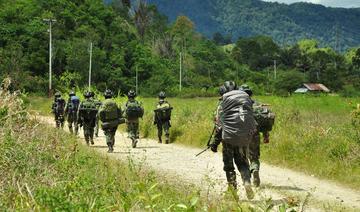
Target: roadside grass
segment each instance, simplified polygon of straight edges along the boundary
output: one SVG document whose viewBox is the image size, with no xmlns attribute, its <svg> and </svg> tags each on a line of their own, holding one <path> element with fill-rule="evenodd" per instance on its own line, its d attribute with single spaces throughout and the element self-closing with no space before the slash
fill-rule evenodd
<svg viewBox="0 0 360 212">
<path fill-rule="evenodd" d="M 294 96 L 286 98 L 282 97 L 259 96 L 254 98 L 262 103 L 268 103 L 276 114 L 276 123 L 271 135 L 271 144 L 262 145 L 261 152 L 261 159 L 269 163 L 286 167 L 320 177 L 336 181 L 347 186 L 360 188 L 360 129 L 351 124 L 351 113 L 355 108 L 356 104 L 360 102 L 360 98 L 344 98 L 336 96 Z M 169 98 L 168 100 L 174 108 L 172 119 L 172 127 L 170 133 L 171 142 L 198 147 L 204 147 L 210 135 L 213 125 L 213 114 L 218 102 L 218 98 L 195 98 L 189 99 Z M 153 110 L 157 102 L 157 98 L 140 98 L 145 108 L 145 115 L 140 125 L 142 136 L 157 139 L 156 128 L 153 124 Z M 125 99 L 117 99 L 118 103 L 124 103 Z M 119 130 L 124 130 L 124 124 Z"/>
</svg>

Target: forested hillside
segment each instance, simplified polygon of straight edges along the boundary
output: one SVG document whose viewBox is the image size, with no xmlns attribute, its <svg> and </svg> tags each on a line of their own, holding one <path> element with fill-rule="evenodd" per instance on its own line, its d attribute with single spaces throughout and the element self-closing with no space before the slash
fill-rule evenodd
<svg viewBox="0 0 360 212">
<path fill-rule="evenodd" d="M 322 82 L 333 91 L 351 95 L 359 94 L 360 86 L 360 48 L 349 49 L 344 53 L 340 53 L 331 48 L 321 46 L 321 40 L 302 40 L 291 45 L 281 46 L 270 37 L 263 35 L 238 39 L 234 45 L 223 47 L 223 44 L 229 43 L 229 37 L 219 34 L 210 39 L 197 32 L 202 26 L 197 27 L 196 23 L 187 16 L 178 16 L 174 22 L 169 23 L 167 17 L 158 12 L 157 7 L 144 1 L 134 3 L 128 0 L 118 0 L 106 3 L 101 0 L 2 0 L 0 6 L 0 79 L 10 76 L 13 80 L 13 88 L 29 92 L 47 93 L 49 75 L 49 23 L 43 19 L 56 19 L 52 26 L 53 61 L 52 68 L 53 72 L 54 90 L 66 91 L 73 85 L 83 89 L 87 84 L 89 65 L 89 46 L 93 42 L 92 69 L 92 85 L 100 91 L 109 88 L 122 94 L 135 87 L 137 71 L 140 95 L 153 95 L 164 89 L 169 95 L 194 96 L 202 96 L 217 95 L 217 87 L 226 80 L 233 79 L 239 83 L 249 83 L 257 94 L 269 93 L 288 95 L 304 82 Z M 208 5 L 204 0 L 200 6 L 195 0 L 191 8 L 196 8 L 195 13 L 200 14 Z M 214 22 L 209 22 L 205 29 L 211 30 L 215 27 Z M 181 72 L 182 90 L 180 91 L 180 66 Z M 276 76 L 274 72 L 274 63 L 276 63 Z M 250 28 L 258 27 L 255 22 Z M 344 21 L 344 26 L 350 21 Z M 262 12 L 255 12 L 258 16 Z"/>
<path fill-rule="evenodd" d="M 196 24 L 199 31 L 210 37 L 217 32 L 224 34 L 231 34 L 234 38 L 258 35 L 266 35 L 270 36 L 280 44 L 287 44 L 294 43 L 302 39 L 315 39 L 319 40 L 321 45 L 326 46 L 331 46 L 343 50 L 349 47 L 359 46 L 360 42 L 360 9 L 329 8 L 319 5 L 304 3 L 298 3 L 290 5 L 259 1 L 261 0 L 209 0 L 205 1 L 201 0 L 149 0 L 149 2 L 156 4 L 161 12 L 169 16 L 170 20 L 175 20 L 178 15 L 183 14 L 190 17 Z"/>
</svg>

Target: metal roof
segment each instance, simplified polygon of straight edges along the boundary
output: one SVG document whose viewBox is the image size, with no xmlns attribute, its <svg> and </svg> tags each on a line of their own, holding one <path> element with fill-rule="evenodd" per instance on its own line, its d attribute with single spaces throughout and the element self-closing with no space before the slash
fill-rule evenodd
<svg viewBox="0 0 360 212">
<path fill-rule="evenodd" d="M 318 83 L 304 83 L 303 85 L 310 91 L 319 91 L 330 92 L 330 91 L 325 85 Z"/>
</svg>

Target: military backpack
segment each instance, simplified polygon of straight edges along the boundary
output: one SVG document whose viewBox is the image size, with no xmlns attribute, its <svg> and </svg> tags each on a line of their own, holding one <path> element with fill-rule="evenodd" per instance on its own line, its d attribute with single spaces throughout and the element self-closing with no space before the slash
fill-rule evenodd
<svg viewBox="0 0 360 212">
<path fill-rule="evenodd" d="M 94 101 L 84 100 L 86 101 L 82 102 L 79 108 L 79 116 L 83 119 L 87 121 L 95 119 L 97 114 L 98 110 Z"/>
<path fill-rule="evenodd" d="M 121 119 L 121 112 L 116 103 L 116 102 L 110 99 L 106 99 L 102 104 L 99 110 L 99 117 L 102 122 L 107 122 L 119 119 L 120 117 Z"/>
<path fill-rule="evenodd" d="M 259 132 L 270 132 L 272 129 L 275 122 L 275 113 L 274 113 L 269 109 L 266 107 L 262 105 L 258 106 L 255 106 L 254 109 L 254 116 L 257 123 Z"/>
<path fill-rule="evenodd" d="M 126 104 L 126 115 L 128 119 L 133 119 L 142 118 L 144 114 L 144 111 L 139 102 L 135 100 L 136 101 L 128 101 Z"/>
<path fill-rule="evenodd" d="M 76 113 L 78 109 L 80 102 L 80 101 L 79 97 L 75 96 L 71 96 L 69 101 L 68 104 L 68 112 L 71 113 Z"/>
<path fill-rule="evenodd" d="M 53 104 L 53 112 L 56 114 L 63 114 L 65 110 L 65 104 L 66 104 L 64 99 L 60 98 L 58 98 L 58 100 L 57 98 Z"/>
<path fill-rule="evenodd" d="M 162 104 L 160 104 L 158 105 L 156 110 L 154 110 L 156 117 L 159 121 L 169 121 L 171 118 L 171 113 L 173 108 L 171 107 L 169 103 L 165 102 Z"/>
</svg>

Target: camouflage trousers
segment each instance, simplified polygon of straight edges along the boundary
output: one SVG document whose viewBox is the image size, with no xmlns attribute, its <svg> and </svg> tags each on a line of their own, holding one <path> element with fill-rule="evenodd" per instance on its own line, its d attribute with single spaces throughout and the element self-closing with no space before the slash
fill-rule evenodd
<svg viewBox="0 0 360 212">
<path fill-rule="evenodd" d="M 139 122 L 128 122 L 127 125 L 127 130 L 129 138 L 132 138 L 130 139 L 135 140 L 139 138 Z"/>
<path fill-rule="evenodd" d="M 84 135 L 86 143 L 89 144 L 90 141 L 93 145 L 94 128 L 95 127 L 87 126 L 83 126 Z"/>
<path fill-rule="evenodd" d="M 64 120 L 64 115 L 60 114 L 55 114 L 56 129 L 57 128 L 61 128 L 59 127 L 63 128 L 64 127 L 64 123 L 65 119 Z"/>
<path fill-rule="evenodd" d="M 79 134 L 78 133 L 78 130 L 77 115 L 73 114 L 69 114 L 67 118 L 68 125 L 70 133 L 74 133 L 74 132 L 75 129 L 75 135 Z M 73 129 L 73 124 L 74 126 L 74 130 Z"/>
<path fill-rule="evenodd" d="M 259 161 L 260 155 L 260 133 L 258 132 L 256 133 L 255 133 L 249 145 L 248 158 L 250 162 L 250 170 L 252 174 L 255 171 L 259 171 L 260 167 L 260 159 Z"/>
<path fill-rule="evenodd" d="M 106 138 L 106 142 L 108 146 L 109 147 L 113 147 L 115 143 L 115 135 L 117 128 L 117 127 L 113 128 L 104 129 L 104 133 Z"/>
<path fill-rule="evenodd" d="M 163 131 L 164 131 L 167 142 L 168 142 L 169 136 L 169 131 L 171 124 L 170 126 L 170 121 L 165 121 L 161 122 L 157 122 L 158 136 L 160 142 L 162 137 Z"/>
<path fill-rule="evenodd" d="M 96 138 L 98 136 L 99 130 L 99 118 L 100 117 L 96 116 L 95 125 L 95 132 Z"/>
<path fill-rule="evenodd" d="M 251 173 L 250 175 L 249 164 L 247 158 L 247 151 L 248 147 L 240 147 L 229 144 L 223 142 L 223 158 L 224 168 L 223 168 L 226 174 L 228 184 L 236 189 L 237 188 L 236 175 L 234 164 L 235 163 L 241 175 L 241 177 L 244 183 L 250 183 Z"/>
</svg>

